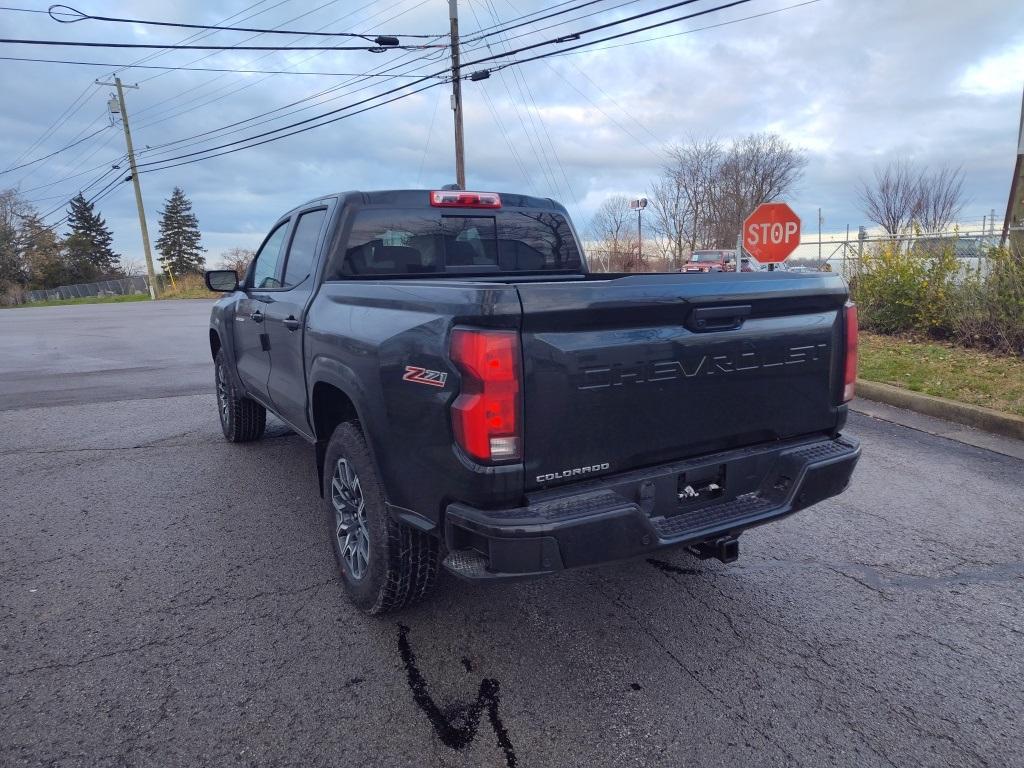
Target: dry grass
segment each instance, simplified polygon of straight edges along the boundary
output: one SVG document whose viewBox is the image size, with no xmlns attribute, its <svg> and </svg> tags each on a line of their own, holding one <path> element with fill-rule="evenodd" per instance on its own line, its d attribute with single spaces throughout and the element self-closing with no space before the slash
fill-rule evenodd
<svg viewBox="0 0 1024 768">
<path fill-rule="evenodd" d="M 175 278 L 175 283 L 173 287 L 168 279 L 159 295 L 159 299 L 205 299 L 218 298 L 221 294 L 212 292 L 206 288 L 202 275 L 186 275 Z"/>
<path fill-rule="evenodd" d="M 936 396 L 1024 416 L 1024 359 L 960 347 L 940 342 L 925 341 L 861 332 L 859 339 L 859 376 L 863 379 L 885 383 Z"/>
</svg>

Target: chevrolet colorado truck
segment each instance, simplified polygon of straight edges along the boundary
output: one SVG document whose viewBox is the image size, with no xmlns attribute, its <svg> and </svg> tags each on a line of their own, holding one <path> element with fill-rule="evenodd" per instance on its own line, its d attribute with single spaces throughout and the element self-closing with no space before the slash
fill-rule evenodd
<svg viewBox="0 0 1024 768">
<path fill-rule="evenodd" d="M 759 273 L 627 274 L 589 272 L 567 210 L 552 200 L 521 195 L 447 190 L 344 192 L 302 204 L 276 221 L 241 282 L 231 269 L 207 272 L 207 287 L 226 294 L 213 308 L 209 333 L 221 427 L 229 442 L 253 441 L 263 434 L 268 409 L 314 446 L 326 519 L 343 583 L 353 603 L 370 614 L 401 608 L 425 594 L 441 568 L 469 580 L 497 580 L 533 576 L 686 546 L 698 557 L 733 561 L 742 531 L 796 512 L 845 490 L 860 453 L 857 441 L 842 435 L 856 374 L 856 311 L 840 276 L 827 274 Z"/>
</svg>

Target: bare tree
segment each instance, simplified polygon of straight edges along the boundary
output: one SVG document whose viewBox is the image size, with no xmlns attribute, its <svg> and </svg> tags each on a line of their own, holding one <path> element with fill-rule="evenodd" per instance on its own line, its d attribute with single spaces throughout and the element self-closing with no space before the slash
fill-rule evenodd
<svg viewBox="0 0 1024 768">
<path fill-rule="evenodd" d="M 919 198 L 919 175 L 907 161 L 901 159 L 890 162 L 882 168 L 875 168 L 873 184 L 861 181 L 859 196 L 865 216 L 871 221 L 881 226 L 886 233 L 893 237 L 903 234 L 909 230 L 918 214 Z"/>
<path fill-rule="evenodd" d="M 902 235 L 916 227 L 928 233 L 940 232 L 950 224 L 962 210 L 965 203 L 963 188 L 964 177 L 962 169 L 943 166 L 936 171 L 917 168 L 906 160 L 898 159 L 875 171 L 872 185 L 862 181 L 859 196 L 866 217 L 883 228 L 892 237 Z"/>
<path fill-rule="evenodd" d="M 255 251 L 246 248 L 234 247 L 221 254 L 221 261 L 225 269 L 234 269 L 240 278 L 244 276 L 245 272 L 255 255 Z"/>
<path fill-rule="evenodd" d="M 594 266 L 601 267 L 605 271 L 642 271 L 642 261 L 638 253 L 638 245 L 635 213 L 630 207 L 630 198 L 623 195 L 613 195 L 605 200 L 598 208 L 591 220 L 588 231 L 593 244 L 589 251 L 598 259 Z"/>
<path fill-rule="evenodd" d="M 652 194 L 656 231 L 663 240 L 666 251 L 678 265 L 687 254 L 700 247 L 732 247 L 745 218 L 761 203 L 777 199 L 794 188 L 801 178 L 807 163 L 806 154 L 775 134 L 753 134 L 725 146 L 714 139 L 690 139 L 686 144 L 670 147 L 661 177 L 654 183 Z"/>
<path fill-rule="evenodd" d="M 731 144 L 718 170 L 717 191 L 715 197 L 716 209 L 711 217 L 714 224 L 713 247 L 733 247 L 743 221 L 760 204 L 777 199 L 794 188 L 801 178 L 808 161 L 804 152 L 792 146 L 778 135 L 762 133 L 750 135 Z"/>
<path fill-rule="evenodd" d="M 130 260 L 122 257 L 120 261 L 120 269 L 124 276 L 125 277 L 129 278 L 142 276 L 145 272 L 145 268 L 143 262 L 139 260 Z"/>
<path fill-rule="evenodd" d="M 19 251 L 19 237 L 25 217 L 32 213 L 32 208 L 15 189 L 0 190 L 0 292 L 16 284 L 25 285 L 27 275 L 22 255 Z"/>
<path fill-rule="evenodd" d="M 662 169 L 662 176 L 652 184 L 651 205 L 654 215 L 654 230 L 663 246 L 664 252 L 678 268 L 691 251 L 709 238 L 711 217 L 715 207 L 718 173 L 724 151 L 719 142 L 709 139 L 691 139 L 688 143 L 670 147 L 667 151 L 668 158 Z"/>
<path fill-rule="evenodd" d="M 963 189 L 964 175 L 961 167 L 953 168 L 945 165 L 933 172 L 921 172 L 918 183 L 917 221 L 922 230 L 929 233 L 940 232 L 946 229 L 961 212 L 965 204 Z"/>
</svg>

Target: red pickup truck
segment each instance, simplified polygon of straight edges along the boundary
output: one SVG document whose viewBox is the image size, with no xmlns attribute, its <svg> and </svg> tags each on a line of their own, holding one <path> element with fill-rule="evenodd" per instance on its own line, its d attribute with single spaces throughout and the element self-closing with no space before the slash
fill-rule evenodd
<svg viewBox="0 0 1024 768">
<path fill-rule="evenodd" d="M 697 250 L 692 253 L 689 261 L 679 270 L 686 273 L 703 272 L 716 272 L 735 271 L 735 250 Z M 754 272 L 748 257 L 742 257 L 742 272 Z"/>
</svg>

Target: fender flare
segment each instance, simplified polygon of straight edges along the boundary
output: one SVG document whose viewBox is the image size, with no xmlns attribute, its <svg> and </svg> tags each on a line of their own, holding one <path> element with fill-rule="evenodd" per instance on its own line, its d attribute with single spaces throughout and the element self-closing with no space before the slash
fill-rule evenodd
<svg viewBox="0 0 1024 768">
<path fill-rule="evenodd" d="M 227 369 L 229 377 L 234 388 L 241 392 L 245 392 L 246 390 L 237 372 L 234 338 L 231 328 L 224 328 L 224 317 L 226 309 L 215 307 L 212 313 L 209 328 L 210 333 L 215 334 L 219 342 L 221 350 L 225 352 L 225 357 L 228 362 Z M 211 345 L 211 358 L 216 358 Z"/>
<path fill-rule="evenodd" d="M 317 434 L 313 395 L 317 384 L 327 384 L 336 388 L 346 395 L 351 403 L 364 435 L 373 461 L 379 477 L 385 481 L 378 455 L 376 436 L 380 434 L 377 421 L 368 405 L 370 398 L 359 376 L 349 367 L 337 359 L 320 355 L 311 362 L 307 379 L 308 385 L 307 399 L 309 412 L 308 416 L 314 431 L 319 491 L 323 492 L 324 459 L 330 435 Z"/>
</svg>

